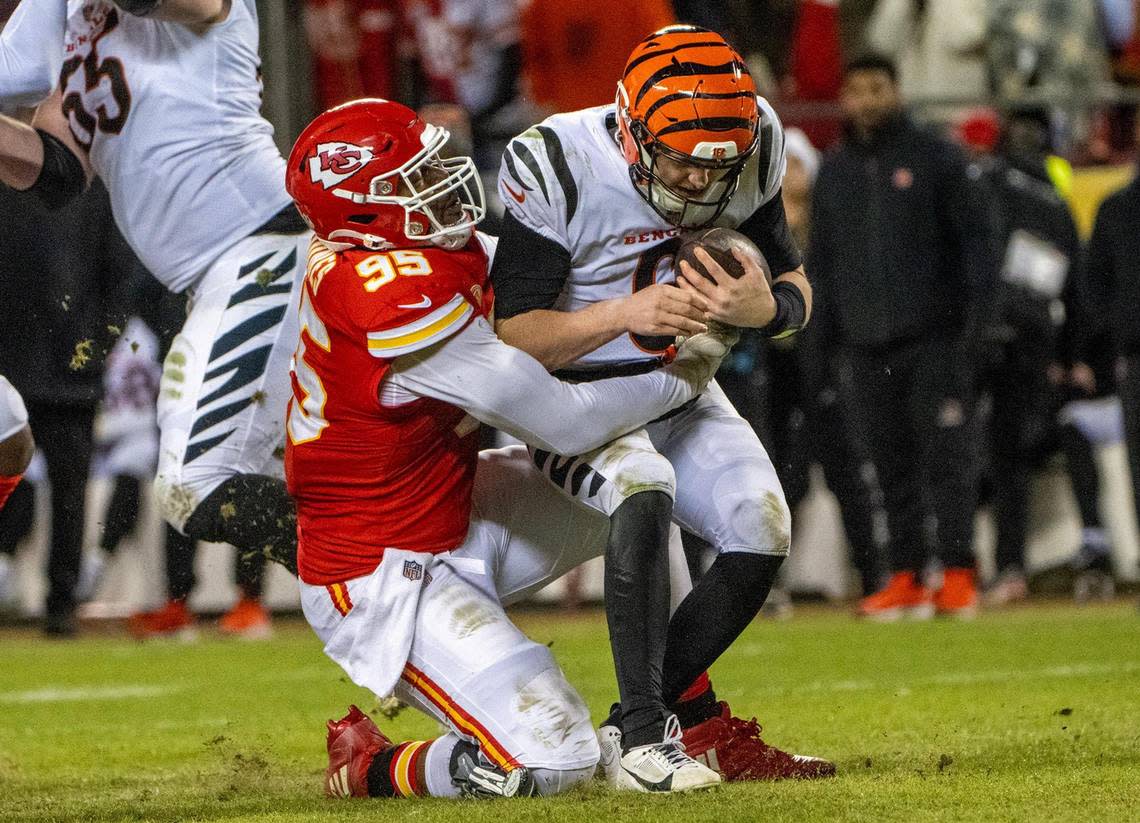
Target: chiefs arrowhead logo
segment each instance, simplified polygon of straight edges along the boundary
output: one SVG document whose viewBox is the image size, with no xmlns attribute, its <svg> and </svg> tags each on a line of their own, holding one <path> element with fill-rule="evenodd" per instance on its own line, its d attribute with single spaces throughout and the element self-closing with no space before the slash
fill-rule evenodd
<svg viewBox="0 0 1140 823">
<path fill-rule="evenodd" d="M 315 155 L 309 158 L 309 171 L 312 182 L 321 184 L 323 188 L 328 189 L 354 175 L 374 158 L 371 148 L 340 142 L 317 144 Z"/>
</svg>

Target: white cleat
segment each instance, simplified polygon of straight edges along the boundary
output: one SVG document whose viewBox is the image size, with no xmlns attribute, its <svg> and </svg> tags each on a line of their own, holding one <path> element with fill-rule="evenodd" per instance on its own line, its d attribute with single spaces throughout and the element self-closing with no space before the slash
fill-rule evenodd
<svg viewBox="0 0 1140 823">
<path fill-rule="evenodd" d="M 714 786 L 721 782 L 721 776 L 716 772 L 685 754 L 680 726 L 677 717 L 673 715 L 667 720 L 663 742 L 633 748 L 619 758 L 615 787 L 620 790 L 655 793 L 685 792 Z"/>
</svg>

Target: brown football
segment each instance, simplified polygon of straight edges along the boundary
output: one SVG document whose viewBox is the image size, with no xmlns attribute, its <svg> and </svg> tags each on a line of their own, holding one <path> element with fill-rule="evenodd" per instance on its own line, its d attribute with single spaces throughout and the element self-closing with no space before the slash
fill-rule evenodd
<svg viewBox="0 0 1140 823">
<path fill-rule="evenodd" d="M 769 265 L 761 252 L 751 240 L 739 232 L 726 228 L 715 227 L 689 233 L 683 236 L 681 245 L 676 255 L 676 272 L 680 274 L 680 261 L 685 260 L 699 273 L 711 279 L 702 263 L 695 255 L 695 251 L 698 246 L 703 247 L 716 262 L 733 278 L 738 278 L 744 275 L 744 266 L 732 255 L 732 249 L 737 248 L 757 262 L 764 272 L 768 282 L 772 283 L 772 275 Z"/>
</svg>

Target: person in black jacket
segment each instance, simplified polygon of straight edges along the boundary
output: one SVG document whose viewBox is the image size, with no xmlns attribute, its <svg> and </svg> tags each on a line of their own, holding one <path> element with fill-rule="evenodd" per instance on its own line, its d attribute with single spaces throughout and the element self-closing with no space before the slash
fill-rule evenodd
<svg viewBox="0 0 1140 823">
<path fill-rule="evenodd" d="M 1055 438 L 1054 418 L 1060 399 L 1058 376 L 1066 374 L 1080 359 L 1073 353 L 1075 323 L 1065 323 L 1066 317 L 1075 317 L 1075 290 L 1081 255 L 1080 240 L 1069 207 L 1052 183 L 1046 165 L 1049 126 L 1046 111 L 1029 108 L 1011 111 L 1005 118 L 997 154 L 980 156 L 975 163 L 993 196 L 995 227 L 1001 259 L 1000 277 L 994 293 L 992 324 L 985 331 L 990 356 L 981 368 L 981 390 L 992 399 L 988 429 L 990 492 L 997 528 L 996 565 L 999 575 L 987 595 L 988 605 L 1000 605 L 1026 597 L 1025 552 L 1031 472 Z"/>
<path fill-rule="evenodd" d="M 864 599 L 859 608 L 862 615 L 883 619 L 940 612 L 969 616 L 977 605 L 972 537 L 976 479 L 971 424 L 973 354 L 996 267 L 991 224 L 981 187 L 970 176 L 964 153 L 950 142 L 918 126 L 903 113 L 893 63 L 870 54 L 852 61 L 845 73 L 842 101 L 848 121 L 845 139 L 823 162 L 815 190 L 808 270 L 820 295 L 817 321 L 821 350 L 840 348 L 853 369 L 852 403 L 878 471 L 889 522 L 892 575 L 885 589 Z M 929 556 L 927 526 L 932 514 L 936 522 L 935 550 L 944 568 L 942 587 L 933 595 L 920 578 Z"/>
<path fill-rule="evenodd" d="M 1087 250 L 1085 284 L 1083 298 L 1091 323 L 1102 328 L 1110 334 L 1118 355 L 1118 390 L 1122 401 L 1135 505 L 1140 518 L 1140 324 L 1137 320 L 1140 306 L 1140 173 L 1128 186 L 1107 198 L 1099 209 Z M 1140 125 L 1135 138 L 1140 145 Z"/>
</svg>

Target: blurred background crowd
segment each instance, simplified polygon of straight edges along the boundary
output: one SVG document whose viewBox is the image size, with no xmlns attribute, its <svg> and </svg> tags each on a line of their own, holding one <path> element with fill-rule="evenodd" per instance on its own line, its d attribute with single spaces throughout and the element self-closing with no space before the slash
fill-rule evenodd
<svg viewBox="0 0 1140 823">
<path fill-rule="evenodd" d="M 284 152 L 315 112 L 362 95 L 401 100 L 452 131 L 458 152 L 475 156 L 490 199 L 505 142 L 548 114 L 611 102 L 627 53 L 647 33 L 674 21 L 692 22 L 722 33 L 737 47 L 788 130 L 784 204 L 816 289 L 816 317 L 807 332 L 777 345 L 747 334 L 721 372 L 720 383 L 768 446 L 797 519 L 785 592 L 852 601 L 869 617 L 899 591 L 963 570 L 993 608 L 1042 592 L 1103 599 L 1137 580 L 1136 497 L 1129 477 L 1140 476 L 1140 231 L 1140 188 L 1133 181 L 1140 131 L 1140 1 L 1128 0 L 628 0 L 618 6 L 603 0 L 262 0 L 261 17 L 265 109 Z M 89 616 L 125 616 L 136 635 L 193 631 L 195 612 L 224 613 L 219 629 L 251 638 L 271 632 L 270 608 L 296 607 L 295 585 L 281 569 L 266 570 L 223 546 L 194 546 L 159 523 L 148 496 L 158 448 L 153 412 L 162 358 L 186 308 L 154 282 L 118 236 L 98 184 L 60 218 L 0 189 L 0 222 L 26 230 L 0 233 L 0 370 L 24 396 L 41 453 L 0 516 L 0 609 L 24 617 L 44 613 L 45 598 L 71 598 Z M 546 597 L 573 606 L 600 594 L 600 577 L 588 570 L 558 584 Z M 702 563 L 700 546 L 687 546 L 691 566 Z M 772 611 L 787 613 L 789 601 L 774 596 Z M 0 0 L 4 19 L 16 3 Z"/>
</svg>

